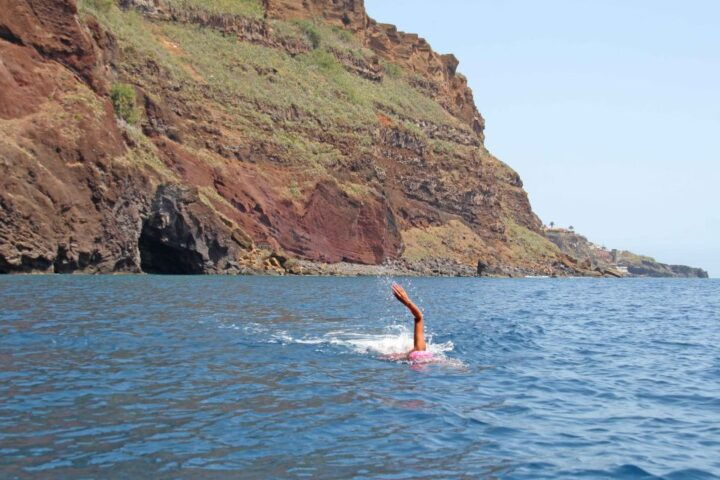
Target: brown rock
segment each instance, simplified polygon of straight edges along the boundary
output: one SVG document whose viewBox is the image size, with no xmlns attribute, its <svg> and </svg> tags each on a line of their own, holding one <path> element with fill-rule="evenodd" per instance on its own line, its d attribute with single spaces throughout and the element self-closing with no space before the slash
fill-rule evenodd
<svg viewBox="0 0 720 480">
<path fill-rule="evenodd" d="M 99 59 L 90 34 L 78 21 L 76 0 L 0 0 L 0 36 L 9 42 L 31 47 L 44 56 L 55 60 L 72 69 L 96 89 L 103 87 L 102 80 L 99 76 Z"/>
<path fill-rule="evenodd" d="M 366 13 L 363 0 L 263 0 L 266 12 L 266 17 L 278 19 L 322 19 L 329 24 L 346 28 L 352 31 L 362 33 L 367 27 L 369 19 Z"/>
<path fill-rule="evenodd" d="M 137 236 L 140 216 L 146 204 L 147 177 L 111 161 L 126 152 L 108 100 L 99 97 L 75 73 L 82 73 L 87 81 L 94 57 L 91 45 L 73 17 L 74 3 L 52 2 L 31 5 L 26 2 L 14 2 L 1 10 L 0 29 L 12 42 L 0 39 L 0 185 L 0 272 L 139 271 Z"/>
</svg>

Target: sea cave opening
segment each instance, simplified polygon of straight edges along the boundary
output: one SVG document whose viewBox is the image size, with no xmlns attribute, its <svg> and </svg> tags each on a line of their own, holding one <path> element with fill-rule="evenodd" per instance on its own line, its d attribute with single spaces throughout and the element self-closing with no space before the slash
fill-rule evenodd
<svg viewBox="0 0 720 480">
<path fill-rule="evenodd" d="M 154 274 L 183 275 L 200 274 L 204 273 L 202 255 L 196 251 L 183 244 L 177 244 L 172 242 L 159 231 L 146 223 L 143 226 L 138 244 L 141 262 L 141 270 L 145 273 Z"/>
</svg>

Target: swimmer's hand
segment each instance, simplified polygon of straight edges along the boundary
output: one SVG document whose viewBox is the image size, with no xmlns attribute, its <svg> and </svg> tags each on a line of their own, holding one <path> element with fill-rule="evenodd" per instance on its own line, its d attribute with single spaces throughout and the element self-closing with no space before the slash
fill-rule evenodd
<svg viewBox="0 0 720 480">
<path fill-rule="evenodd" d="M 397 300 L 404 304 L 405 306 L 409 306 L 412 302 L 403 287 L 396 283 L 392 283 L 392 289 L 393 293 Z"/>
<path fill-rule="evenodd" d="M 416 321 L 422 321 L 423 317 L 422 313 L 418 307 L 411 301 L 406 291 L 399 284 L 395 283 L 392 286 L 393 293 L 397 300 L 404 304 L 412 313 Z"/>
</svg>

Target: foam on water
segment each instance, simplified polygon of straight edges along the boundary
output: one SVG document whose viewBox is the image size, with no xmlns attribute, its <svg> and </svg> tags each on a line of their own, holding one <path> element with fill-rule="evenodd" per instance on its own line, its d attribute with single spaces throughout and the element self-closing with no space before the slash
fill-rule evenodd
<svg viewBox="0 0 720 480">
<path fill-rule="evenodd" d="M 270 335 L 269 341 L 273 343 L 311 345 L 330 345 L 343 347 L 357 354 L 373 356 L 383 360 L 405 361 L 405 355 L 413 349 L 413 335 L 408 327 L 401 325 L 392 325 L 387 327 L 380 333 L 357 332 L 345 330 L 330 331 L 320 336 L 314 336 L 294 337 L 286 331 L 281 331 Z M 432 343 L 432 335 L 427 335 L 427 350 L 434 355 L 434 363 L 457 367 L 465 366 L 461 361 L 450 358 L 446 354 L 454 350 L 454 345 L 452 341 L 437 343 Z"/>
<path fill-rule="evenodd" d="M 252 323 L 241 325 L 234 323 L 220 324 L 219 328 L 226 329 L 240 330 L 247 334 L 252 335 L 255 341 L 288 345 L 294 344 L 305 345 L 328 345 L 344 347 L 358 354 L 375 356 L 383 359 L 406 354 L 413 349 L 413 333 L 406 325 L 391 325 L 376 333 L 345 330 L 334 330 L 321 335 L 294 336 L 286 330 L 271 331 L 268 327 L 257 323 Z M 454 351 L 454 345 L 452 341 L 434 343 L 432 334 L 427 334 L 426 338 L 428 351 L 432 353 L 439 363 L 462 365 L 459 361 L 448 358 L 447 353 Z"/>
</svg>

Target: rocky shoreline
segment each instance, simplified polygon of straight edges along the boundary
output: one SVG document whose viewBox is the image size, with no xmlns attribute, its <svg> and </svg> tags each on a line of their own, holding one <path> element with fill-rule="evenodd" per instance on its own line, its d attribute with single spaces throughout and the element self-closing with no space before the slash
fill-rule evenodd
<svg viewBox="0 0 720 480">
<path fill-rule="evenodd" d="M 351 277 L 369 276 L 373 277 L 392 276 L 427 277 L 461 277 L 468 278 L 473 277 L 496 278 L 561 277 L 618 278 L 623 276 L 617 272 L 597 271 L 587 272 L 583 275 L 577 275 L 575 270 L 569 270 L 563 275 L 538 275 L 534 272 L 515 268 L 508 268 L 504 270 L 491 270 L 481 263 L 475 267 L 465 265 L 445 259 L 430 258 L 422 261 L 412 261 L 402 260 L 388 261 L 381 265 L 370 265 L 345 262 L 332 263 L 325 263 L 292 258 L 274 252 L 261 255 L 265 260 L 258 264 L 243 267 L 240 274 L 244 275 L 293 276 L 328 276 Z"/>
<path fill-rule="evenodd" d="M 479 271 L 467 265 L 451 264 L 439 264 L 435 262 L 421 263 L 413 263 L 401 261 L 380 265 L 368 265 L 343 262 L 331 264 L 292 259 L 281 265 L 260 271 L 247 271 L 243 273 L 248 275 L 289 276 L 365 277 L 403 276 L 410 277 L 456 277 L 469 278 L 473 277 L 492 278 L 644 278 L 708 278 L 707 273 L 701 270 L 683 266 L 675 266 L 683 275 L 676 272 L 660 275 L 654 272 L 648 274 L 644 271 L 631 271 L 628 275 L 616 270 L 596 271 L 590 275 L 574 275 L 570 273 L 566 275 L 538 275 L 533 272 L 526 272 L 519 270 L 504 272 L 497 272 Z"/>
</svg>

